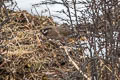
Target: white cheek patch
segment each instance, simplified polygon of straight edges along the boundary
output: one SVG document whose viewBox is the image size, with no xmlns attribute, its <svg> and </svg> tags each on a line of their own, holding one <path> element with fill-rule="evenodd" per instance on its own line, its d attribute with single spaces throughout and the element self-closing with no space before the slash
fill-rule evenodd
<svg viewBox="0 0 120 80">
<path fill-rule="evenodd" d="M 47 34 L 48 32 L 48 30 L 42 30 L 42 33 Z"/>
<path fill-rule="evenodd" d="M 47 35 L 49 31 L 49 29 L 42 29 L 41 31 L 43 35 Z"/>
</svg>

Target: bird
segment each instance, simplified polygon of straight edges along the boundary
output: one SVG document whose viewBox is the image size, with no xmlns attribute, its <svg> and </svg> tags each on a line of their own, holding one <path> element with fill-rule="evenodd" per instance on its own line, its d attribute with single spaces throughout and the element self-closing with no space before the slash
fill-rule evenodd
<svg viewBox="0 0 120 80">
<path fill-rule="evenodd" d="M 72 32 L 69 27 L 64 25 L 59 25 L 61 26 L 44 26 L 40 31 L 43 35 L 49 39 L 62 40 L 66 40 L 71 33 L 72 35 Z"/>
</svg>

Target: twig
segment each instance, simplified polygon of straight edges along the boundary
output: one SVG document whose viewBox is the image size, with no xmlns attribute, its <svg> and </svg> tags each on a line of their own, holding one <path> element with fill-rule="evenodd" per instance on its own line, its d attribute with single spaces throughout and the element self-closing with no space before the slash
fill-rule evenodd
<svg viewBox="0 0 120 80">
<path fill-rule="evenodd" d="M 91 80 L 91 77 L 89 77 L 85 74 L 84 74 L 82 70 L 80 70 L 80 68 L 78 66 L 72 59 L 69 55 L 68 49 L 69 51 L 70 47 L 65 46 L 61 46 L 61 49 L 62 47 L 65 51 L 69 59 L 69 60 L 78 71 L 88 80 Z"/>
</svg>

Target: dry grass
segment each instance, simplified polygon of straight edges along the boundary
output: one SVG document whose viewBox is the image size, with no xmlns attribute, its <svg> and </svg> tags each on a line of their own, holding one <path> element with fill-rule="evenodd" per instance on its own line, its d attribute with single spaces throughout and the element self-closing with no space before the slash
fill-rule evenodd
<svg viewBox="0 0 120 80">
<path fill-rule="evenodd" d="M 1 68 L 0 66 L 0 75 L 1 75 L 0 79 L 5 80 L 26 80 L 24 79 L 31 80 L 54 80 L 63 79 L 67 76 L 64 76 L 68 74 L 66 73 L 72 70 L 67 67 L 67 65 L 69 65 L 67 57 L 64 50 L 59 48 L 59 45 L 55 42 L 50 41 L 48 40 L 41 34 L 40 29 L 47 25 L 48 26 L 53 24 L 52 18 L 44 17 L 33 16 L 25 11 L 21 11 L 23 12 L 9 12 L 10 20 L 7 24 L 5 24 L 1 30 L 1 35 L 2 42 L 1 47 L 2 45 L 1 52 L 1 53 L 4 59 L 4 66 L 3 64 Z M 52 24 L 51 22 L 52 20 Z"/>
<path fill-rule="evenodd" d="M 82 55 L 82 49 L 77 50 L 78 53 L 76 54 L 72 49 L 68 52 L 67 48 L 61 47 L 60 41 L 54 40 L 49 40 L 44 36 L 41 34 L 40 29 L 44 27 L 45 26 L 54 26 L 55 28 L 55 24 L 51 17 L 50 18 L 42 16 L 43 17 L 33 16 L 25 11 L 20 11 L 22 12 L 9 12 L 10 20 L 8 23 L 3 26 L 0 33 L 3 36 L 0 36 L 1 40 L 1 47 L 0 49 L 2 57 L 3 55 L 4 60 L 3 64 L 0 67 L 0 80 L 86 80 L 90 79 L 91 78 L 91 74 L 92 60 L 88 58 L 83 57 L 82 59 L 80 58 Z M 103 76 L 105 72 L 107 72 L 106 77 L 107 75 L 109 76 L 111 72 L 111 67 L 110 63 L 106 64 L 104 60 L 100 58 L 101 59 L 98 59 L 96 68 L 99 74 L 100 80 L 105 80 L 104 76 Z M 70 43 L 71 45 L 76 42 L 74 40 L 70 38 L 70 42 L 67 43 Z M 120 79 L 119 78 L 117 70 L 116 71 L 115 77 L 117 78 L 116 80 Z M 118 65 L 118 63 L 115 64 Z M 87 78 L 89 78 L 88 79 L 84 79 Z"/>
</svg>

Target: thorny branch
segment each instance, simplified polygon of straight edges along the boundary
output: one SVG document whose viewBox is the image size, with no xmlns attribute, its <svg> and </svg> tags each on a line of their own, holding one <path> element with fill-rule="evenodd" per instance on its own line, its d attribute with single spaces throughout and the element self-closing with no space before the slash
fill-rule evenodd
<svg viewBox="0 0 120 80">
<path fill-rule="evenodd" d="M 115 78 L 119 78 L 114 75 L 116 72 L 118 77 L 119 75 L 118 71 L 119 73 L 120 64 L 119 66 L 120 60 L 120 52 L 119 54 L 120 48 L 120 26 L 120 1 L 118 0 L 83 0 L 85 1 L 75 0 L 70 1 L 66 0 L 61 0 L 61 2 L 51 0 L 47 1 L 44 1 L 42 4 L 42 2 L 39 4 L 35 4 L 35 5 L 39 6 L 43 4 L 58 4 L 62 5 L 66 8 L 66 12 L 64 9 L 60 11 L 56 11 L 61 14 L 65 14 L 69 19 L 70 20 L 67 20 L 58 16 L 54 15 L 52 15 L 56 17 L 67 22 L 73 28 L 74 25 L 76 29 L 79 34 L 78 35 L 84 34 L 83 33 L 80 32 L 84 31 L 85 38 L 86 36 L 88 41 L 87 44 L 88 44 L 87 47 L 87 53 L 83 52 L 83 54 L 87 54 L 92 61 L 91 63 L 90 61 L 90 67 L 89 67 L 91 79 L 94 80 L 109 80 L 107 79 L 115 80 Z M 104 60 L 106 62 L 104 62 L 107 67 L 111 67 L 111 69 L 112 73 L 108 73 L 110 72 L 105 69 L 103 70 L 99 69 L 103 66 L 99 66 L 101 65 L 100 59 L 97 57 L 98 59 L 93 60 L 94 56 L 95 58 L 97 56 L 98 56 Z M 76 68 L 77 70 L 81 69 L 74 63 L 74 61 L 68 56 L 71 61 L 73 61 L 73 64 Z M 80 45 L 79 41 L 75 41 L 79 44 Z M 65 46 L 65 50 L 67 50 L 67 49 Z M 67 51 L 65 52 L 68 53 Z M 106 65 L 109 64 L 108 66 Z M 117 70 L 114 69 L 116 68 Z M 105 74 L 104 76 L 102 75 Z M 81 7 L 82 6 L 84 7 Z M 111 75 L 113 76 L 110 76 Z"/>
</svg>

